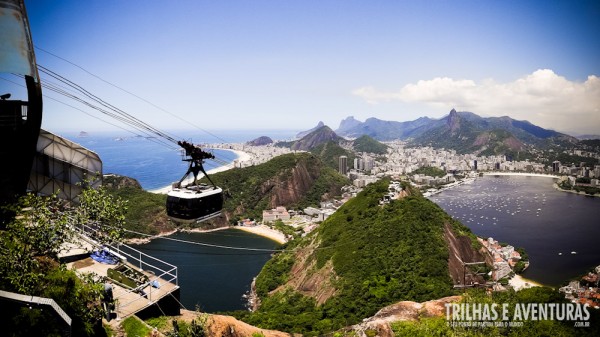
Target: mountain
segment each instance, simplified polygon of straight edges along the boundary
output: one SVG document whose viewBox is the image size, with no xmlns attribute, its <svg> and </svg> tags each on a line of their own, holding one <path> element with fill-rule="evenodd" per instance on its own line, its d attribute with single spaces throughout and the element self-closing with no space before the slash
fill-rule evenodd
<svg viewBox="0 0 600 337">
<path fill-rule="evenodd" d="M 349 116 L 341 121 L 339 126 L 337 130 L 335 130 L 336 133 L 341 135 L 344 134 L 355 127 L 356 127 L 362 124 L 363 123 L 355 119 L 354 118 L 353 116 Z"/>
<path fill-rule="evenodd" d="M 588 134 L 584 135 L 581 135 L 576 137 L 577 139 L 582 140 L 600 140 L 600 135 L 597 135 Z"/>
<path fill-rule="evenodd" d="M 319 123 L 313 128 L 309 130 L 303 131 L 298 133 L 296 136 L 297 139 L 300 139 L 326 125 L 321 121 L 319 121 Z"/>
<path fill-rule="evenodd" d="M 246 143 L 249 145 L 256 146 L 261 146 L 271 144 L 273 143 L 273 141 L 270 137 L 264 136 L 262 136 Z"/>
<path fill-rule="evenodd" d="M 483 257 L 474 247 L 480 246 L 467 228 L 455 221 L 435 204 L 422 196 L 408 184 L 403 184 L 399 194 L 400 198 L 382 206 L 379 201 L 388 192 L 389 180 L 385 179 L 369 185 L 359 194 L 344 204 L 315 231 L 304 237 L 290 242 L 284 251 L 275 255 L 265 266 L 256 279 L 256 292 L 261 302 L 258 310 L 252 313 L 244 313 L 242 319 L 248 323 L 264 328 L 304 334 L 322 335 L 346 325 L 360 322 L 364 318 L 374 315 L 379 309 L 401 300 L 425 301 L 452 295 L 453 282 L 463 281 L 463 262 L 482 261 Z M 472 280 L 479 279 L 467 271 L 467 277 Z"/>
<path fill-rule="evenodd" d="M 321 144 L 326 142 L 331 141 L 338 143 L 344 139 L 340 137 L 332 130 L 327 126 L 322 126 L 317 129 L 307 134 L 292 144 L 291 149 L 294 150 L 308 151 L 313 148 Z"/>
<path fill-rule="evenodd" d="M 382 155 L 387 153 L 387 146 L 379 142 L 371 137 L 367 135 L 363 135 L 352 142 L 353 147 L 355 151 L 359 152 L 363 152 L 377 154 Z"/>
<path fill-rule="evenodd" d="M 352 117 L 344 119 L 336 132 L 340 135 L 347 137 L 354 138 L 366 135 L 381 141 L 385 141 L 397 139 L 405 139 L 412 136 L 416 132 L 430 125 L 433 120 L 427 117 L 422 117 L 416 120 L 404 122 L 386 121 L 375 118 L 370 118 L 363 122 L 356 121 Z M 349 118 L 352 118 L 350 122 L 346 122 Z"/>
<path fill-rule="evenodd" d="M 384 141 L 397 139 L 402 140 L 410 140 L 413 146 L 423 146 L 442 147 L 456 150 L 461 153 L 472 152 L 486 154 L 507 154 L 514 157 L 514 155 L 527 156 L 526 148 L 530 145 L 543 149 L 548 149 L 554 146 L 568 146 L 578 143 L 577 139 L 568 135 L 552 130 L 545 129 L 529 122 L 516 120 L 507 116 L 499 117 L 482 117 L 470 112 L 458 112 L 453 108 L 449 114 L 439 119 L 431 119 L 427 117 L 422 117 L 416 120 L 403 122 L 387 121 L 371 118 L 362 123 L 349 116 L 340 123 L 339 134 L 348 137 L 358 137 L 362 135 L 367 135 L 377 140 Z"/>
<path fill-rule="evenodd" d="M 542 128 L 527 121 L 519 121 L 506 116 L 484 118 L 470 112 L 458 112 L 452 109 L 448 115 L 437 121 L 436 126 L 432 127 L 413 138 L 411 145 L 439 147 L 456 150 L 460 153 L 477 153 L 483 155 L 506 155 L 516 159 L 524 159 L 529 158 L 530 154 L 527 149 L 528 145 L 544 149 L 556 144 L 572 144 L 578 142 L 575 138 L 555 131 Z"/>
</svg>

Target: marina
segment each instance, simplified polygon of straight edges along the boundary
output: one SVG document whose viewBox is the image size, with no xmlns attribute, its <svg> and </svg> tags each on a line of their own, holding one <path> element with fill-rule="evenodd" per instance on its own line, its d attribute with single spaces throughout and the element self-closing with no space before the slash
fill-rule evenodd
<svg viewBox="0 0 600 337">
<path fill-rule="evenodd" d="M 600 262 L 600 252 L 595 248 L 600 234 L 600 228 L 595 225 L 600 214 L 600 200 L 593 198 L 561 192 L 552 187 L 555 178 L 547 177 L 496 175 L 491 175 L 478 178 L 471 183 L 458 186 L 429 197 L 454 218 L 470 228 L 475 234 L 484 238 L 492 237 L 502 242 L 507 242 L 516 247 L 524 247 L 529 256 L 531 264 L 522 276 L 550 286 L 557 286 L 571 278 L 582 274 Z"/>
</svg>

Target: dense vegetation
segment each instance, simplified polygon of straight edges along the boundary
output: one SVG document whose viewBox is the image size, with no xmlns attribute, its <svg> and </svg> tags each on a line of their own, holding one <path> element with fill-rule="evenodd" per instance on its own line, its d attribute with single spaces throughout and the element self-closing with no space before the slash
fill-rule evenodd
<svg viewBox="0 0 600 337">
<path fill-rule="evenodd" d="M 442 177 L 446 175 L 445 171 L 436 167 L 423 166 L 425 167 L 421 167 L 416 170 L 412 172 L 412 174 L 416 174 L 429 176 L 434 177 Z"/>
<path fill-rule="evenodd" d="M 281 189 L 290 189 L 298 196 L 297 200 L 283 205 L 287 207 L 300 208 L 318 205 L 323 195 L 328 194 L 334 196 L 339 194 L 339 188 L 348 183 L 348 179 L 338 174 L 336 170 L 324 166 L 320 160 L 314 156 L 306 153 L 284 155 L 274 158 L 266 163 L 250 167 L 234 169 L 210 175 L 214 182 L 225 190 L 224 210 L 235 220 L 239 218 L 260 218 L 264 209 L 268 209 L 272 195 Z M 126 222 L 125 229 L 152 235 L 177 228 L 178 225 L 169 220 L 165 213 L 166 195 L 147 192 L 138 185 L 122 181 L 132 178 L 114 176 L 105 178 L 108 187 L 107 192 L 114 197 L 118 197 L 128 202 L 125 217 Z M 300 166 L 306 167 L 313 180 L 311 186 L 294 186 L 292 179 L 293 172 Z M 128 232 L 127 237 L 138 236 Z M 200 181 L 208 183 L 205 178 Z"/>
<path fill-rule="evenodd" d="M 337 171 L 339 168 L 339 156 L 345 156 L 348 158 L 347 162 L 349 166 L 353 165 L 354 158 L 356 157 L 354 153 L 343 148 L 336 143 L 332 141 L 328 141 L 317 146 L 311 149 L 310 152 L 322 160 L 325 165 Z"/>
<path fill-rule="evenodd" d="M 372 315 L 384 306 L 400 300 L 424 301 L 453 294 L 448 268 L 448 249 L 442 236 L 444 222 L 453 223 L 448 215 L 430 201 L 418 195 L 409 196 L 384 206 L 379 206 L 379 200 L 387 191 L 389 180 L 383 180 L 369 186 L 355 198 L 351 199 L 323 223 L 316 233 L 300 240 L 286 251 L 277 255 L 265 265 L 257 279 L 256 285 L 263 304 L 256 313 L 238 313 L 237 316 L 251 324 L 266 328 L 313 335 L 322 334 L 359 321 Z M 313 241 L 319 243 L 318 248 L 312 251 L 309 259 L 316 259 L 316 270 L 331 262 L 336 276 L 334 283 L 336 294 L 321 305 L 317 305 L 315 300 L 289 288 L 264 296 L 287 282 L 296 250 L 303 250 Z M 457 234 L 469 232 L 465 226 L 458 228 Z"/>
<path fill-rule="evenodd" d="M 101 188 L 96 190 L 85 188 L 80 196 L 80 205 L 72 207 L 55 197 L 43 197 L 26 195 L 12 208 L 17 215 L 0 234 L 0 289 L 21 294 L 51 298 L 72 318 L 71 332 L 75 336 L 103 335 L 101 319 L 104 314 L 101 305 L 103 285 L 89 275 L 85 276 L 78 275 L 59 261 L 58 255 L 65 242 L 69 242 L 74 236 L 74 228 L 87 224 L 91 225 L 98 231 L 91 236 L 100 243 L 112 243 L 122 238 L 124 218 L 123 212 L 125 205 L 123 201 L 109 195 Z M 4 315 L 0 315 L 0 323 L 3 329 L 3 335 L 61 336 L 67 328 L 49 307 L 27 307 L 16 302 L 12 303 L 2 302 Z"/>
<path fill-rule="evenodd" d="M 600 332 L 600 313 L 596 310 L 590 308 L 590 327 L 574 327 L 574 322 L 567 320 L 524 320 L 522 326 L 508 327 L 491 326 L 487 327 L 454 327 L 449 325 L 445 317 L 423 317 L 416 321 L 404 321 L 392 323 L 392 330 L 396 336 L 463 336 L 467 337 L 492 336 L 598 336 Z M 495 293 L 491 296 L 481 290 L 475 289 L 469 290 L 465 293 L 461 303 L 474 303 L 489 304 L 496 303 L 500 308 L 504 303 L 508 304 L 509 313 L 508 318 L 513 317 L 512 311 L 517 304 L 536 303 L 566 303 L 564 296 L 554 289 L 543 287 L 533 287 L 516 292 L 512 290 Z"/>
<path fill-rule="evenodd" d="M 360 152 L 364 152 L 378 154 L 383 155 L 387 153 L 387 146 L 379 142 L 368 135 L 364 135 L 353 141 L 353 147 L 355 151 Z"/>
<path fill-rule="evenodd" d="M 569 166 L 573 165 L 578 166 L 583 162 L 585 166 L 594 168 L 593 167 L 599 164 L 598 159 L 590 157 L 586 157 L 567 153 L 562 151 L 558 152 L 547 152 L 544 154 L 546 159 L 543 163 L 550 166 L 552 162 L 557 160 L 560 161 L 562 166 Z"/>
<path fill-rule="evenodd" d="M 296 200 L 283 205 L 287 207 L 305 207 L 309 205 L 318 205 L 323 194 L 328 193 L 333 196 L 338 194 L 341 187 L 347 183 L 347 178 L 340 175 L 332 169 L 324 166 L 320 159 L 308 153 L 298 153 L 294 154 L 288 154 L 276 157 L 265 163 L 255 166 L 243 168 L 237 168 L 215 174 L 211 176 L 216 185 L 223 187 L 226 191 L 224 210 L 235 218 L 261 218 L 263 209 L 270 209 L 269 204 L 274 193 L 283 190 L 292 191 L 297 198 Z M 300 168 L 305 169 L 313 180 L 312 184 L 303 186 L 304 181 L 294 180 L 293 175 Z"/>
<path fill-rule="evenodd" d="M 107 192 L 114 197 L 117 197 L 127 201 L 127 208 L 125 212 L 125 229 L 146 234 L 154 235 L 164 231 L 168 231 L 175 228 L 175 224 L 168 220 L 166 213 L 166 195 L 153 193 L 143 190 L 141 187 L 131 186 L 118 187 L 107 187 Z M 130 233 L 126 233 L 126 237 L 133 237 L 138 235 Z M 110 179 L 119 179 L 119 177 L 113 177 Z M 120 179 L 129 179 L 122 176 Z"/>
</svg>

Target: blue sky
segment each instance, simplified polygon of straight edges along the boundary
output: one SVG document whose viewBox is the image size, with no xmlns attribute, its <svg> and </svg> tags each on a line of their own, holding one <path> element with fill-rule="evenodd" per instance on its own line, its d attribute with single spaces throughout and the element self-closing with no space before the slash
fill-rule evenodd
<svg viewBox="0 0 600 337">
<path fill-rule="evenodd" d="M 406 121 L 425 116 L 440 118 L 453 108 L 470 111 L 485 116 L 509 116 L 530 121 L 543 127 L 574 133 L 600 133 L 600 1 L 179 1 L 59 1 L 25 0 L 35 45 L 71 61 L 100 76 L 205 129 L 308 129 L 321 120 L 335 130 L 343 117 L 352 116 L 360 120 L 372 117 L 388 120 Z M 160 129 L 185 129 L 187 124 L 139 100 L 40 50 L 35 50 L 38 63 L 82 85 L 100 97 Z M 43 126 L 50 130 L 92 130 L 114 128 L 47 98 Z M 68 99 L 46 91 L 48 95 L 69 103 Z"/>
</svg>

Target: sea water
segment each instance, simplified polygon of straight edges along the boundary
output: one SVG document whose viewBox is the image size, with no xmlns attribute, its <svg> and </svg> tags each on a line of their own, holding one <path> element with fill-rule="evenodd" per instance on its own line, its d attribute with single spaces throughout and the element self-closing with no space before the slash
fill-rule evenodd
<svg viewBox="0 0 600 337">
<path fill-rule="evenodd" d="M 556 178 L 520 176 L 485 176 L 477 179 L 472 184 L 464 184 L 429 197 L 452 216 L 467 226 L 477 235 L 485 238 L 490 237 L 517 247 L 523 247 L 530 257 L 530 267 L 523 273 L 525 277 L 549 286 L 558 286 L 572 278 L 576 278 L 600 264 L 600 251 L 597 246 L 600 235 L 600 198 L 580 195 L 559 191 L 552 187 Z"/>
<path fill-rule="evenodd" d="M 120 132 L 89 132 L 83 137 L 79 133 L 68 133 L 58 134 L 97 153 L 103 162 L 103 173 L 123 175 L 134 178 L 147 190 L 162 188 L 180 180 L 187 170 L 189 163 L 182 161 L 181 150 L 178 145 L 159 138 L 140 137 L 124 131 Z M 274 139 L 291 139 L 296 131 L 282 130 L 261 130 L 241 131 L 237 130 L 217 131 L 193 131 L 185 130 L 171 132 L 176 139 L 189 141 L 199 144 L 243 143 L 264 135 L 269 136 Z M 234 152 L 221 149 L 210 149 L 219 161 L 206 160 L 205 167 L 207 171 L 232 162 L 238 157 Z"/>
</svg>

